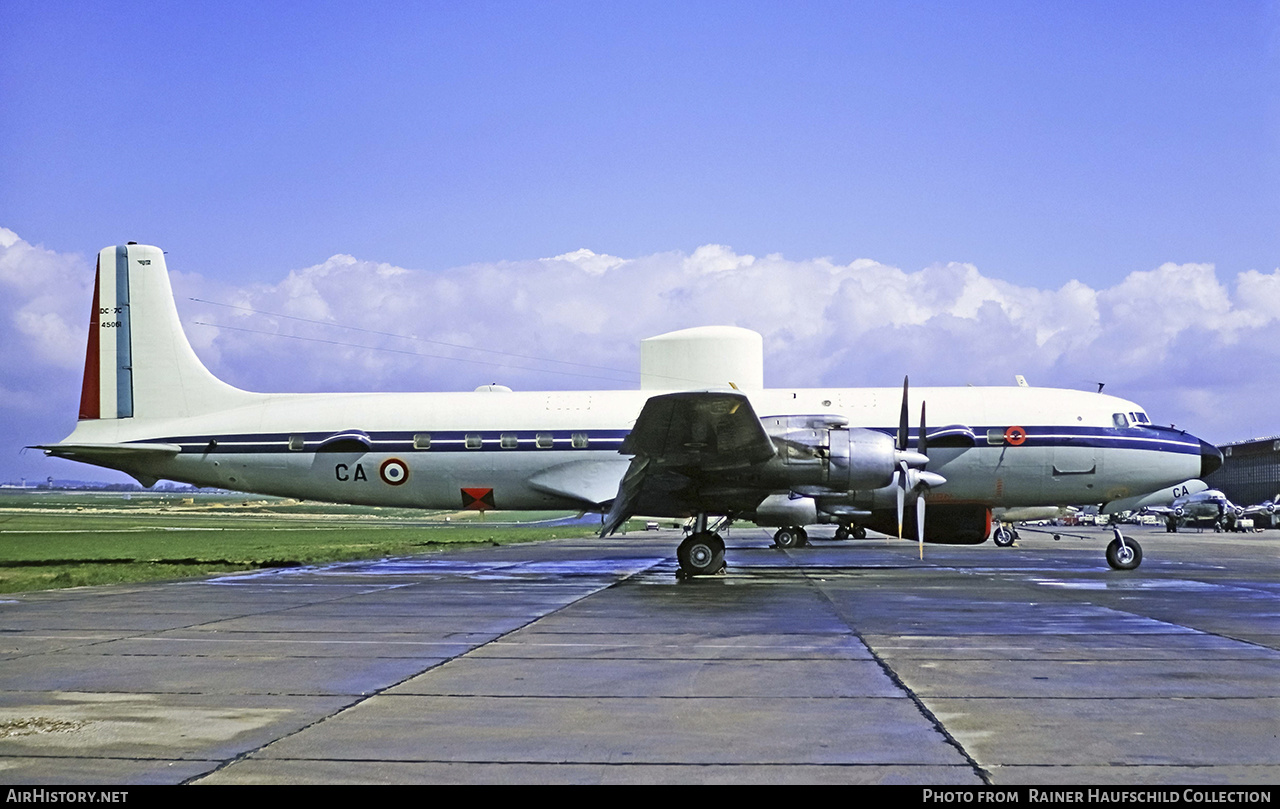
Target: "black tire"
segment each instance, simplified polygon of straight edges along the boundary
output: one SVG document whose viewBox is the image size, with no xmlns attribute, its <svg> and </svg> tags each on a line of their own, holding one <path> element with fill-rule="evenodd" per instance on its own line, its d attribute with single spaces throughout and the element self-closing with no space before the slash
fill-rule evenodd
<svg viewBox="0 0 1280 809">
<path fill-rule="evenodd" d="M 866 539 L 867 533 L 866 528 L 860 525 L 856 525 L 852 527 L 852 532 L 854 539 L 861 540 Z"/>
<path fill-rule="evenodd" d="M 1010 547 L 1014 544 L 1015 538 L 1014 533 L 1001 524 L 993 533 L 992 538 L 995 545 L 999 547 Z"/>
<path fill-rule="evenodd" d="M 677 550 L 677 557 L 681 571 L 686 576 L 710 575 L 720 572 L 725 566 L 725 546 L 723 540 L 718 534 L 706 532 L 693 534 L 682 542 Z"/>
<path fill-rule="evenodd" d="M 850 530 L 845 526 L 839 526 L 836 531 L 833 538 L 837 541 L 847 541 L 850 537 Z"/>
<path fill-rule="evenodd" d="M 1132 539 L 1127 539 L 1122 546 L 1120 540 L 1114 538 L 1106 548 L 1106 558 L 1110 567 L 1117 570 L 1134 570 L 1141 564 L 1142 556 L 1142 550 L 1140 545 Z"/>
<path fill-rule="evenodd" d="M 781 549 L 790 549 L 798 547 L 802 544 L 801 536 L 797 528 L 791 527 L 785 527 L 779 529 L 774 536 L 774 541 L 776 546 Z"/>
</svg>

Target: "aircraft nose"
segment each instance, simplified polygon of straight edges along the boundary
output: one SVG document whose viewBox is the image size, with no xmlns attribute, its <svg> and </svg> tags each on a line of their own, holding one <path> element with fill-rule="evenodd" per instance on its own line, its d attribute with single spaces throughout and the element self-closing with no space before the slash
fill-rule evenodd
<svg viewBox="0 0 1280 809">
<path fill-rule="evenodd" d="M 1223 463 L 1223 454 L 1218 448 L 1200 439 L 1201 470 L 1199 478 L 1203 479 L 1221 467 Z"/>
</svg>

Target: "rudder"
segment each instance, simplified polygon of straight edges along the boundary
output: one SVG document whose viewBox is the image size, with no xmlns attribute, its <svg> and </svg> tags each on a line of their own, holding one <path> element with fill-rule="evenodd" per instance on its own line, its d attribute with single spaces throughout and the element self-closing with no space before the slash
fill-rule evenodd
<svg viewBox="0 0 1280 809">
<path fill-rule="evenodd" d="M 79 415 L 80 419 L 166 418 L 191 416 L 245 404 L 254 396 L 220 381 L 207 370 L 192 349 L 178 318 L 163 252 L 154 246 L 131 244 L 105 248 L 99 252 Z"/>
</svg>

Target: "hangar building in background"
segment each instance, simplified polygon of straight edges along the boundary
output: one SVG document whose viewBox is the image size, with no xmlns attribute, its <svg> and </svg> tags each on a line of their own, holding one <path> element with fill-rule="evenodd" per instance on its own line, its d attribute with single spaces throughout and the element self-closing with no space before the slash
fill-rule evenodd
<svg viewBox="0 0 1280 809">
<path fill-rule="evenodd" d="M 1211 487 L 1223 491 L 1233 503 L 1246 506 L 1272 499 L 1280 492 L 1280 435 L 1266 438 L 1250 440 L 1220 445 L 1224 460 L 1222 467 L 1204 479 Z"/>
</svg>

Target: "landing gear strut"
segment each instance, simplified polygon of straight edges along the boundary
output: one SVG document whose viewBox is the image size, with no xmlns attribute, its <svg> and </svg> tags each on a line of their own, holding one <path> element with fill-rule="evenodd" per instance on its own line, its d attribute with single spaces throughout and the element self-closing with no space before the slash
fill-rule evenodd
<svg viewBox="0 0 1280 809">
<path fill-rule="evenodd" d="M 999 524 L 993 533 L 992 538 L 995 545 L 999 547 L 1011 547 L 1017 538 L 1016 533 L 1004 524 Z"/>
<path fill-rule="evenodd" d="M 1140 565 L 1142 558 L 1142 548 L 1135 540 L 1124 538 L 1118 528 L 1113 528 L 1115 537 L 1106 549 L 1106 556 L 1108 564 L 1115 570 L 1130 570 L 1135 569 Z"/>
</svg>

